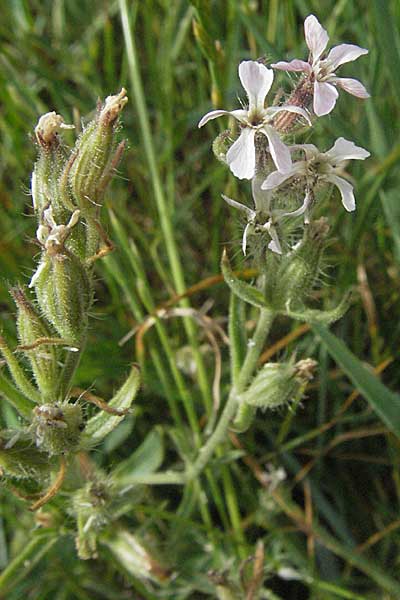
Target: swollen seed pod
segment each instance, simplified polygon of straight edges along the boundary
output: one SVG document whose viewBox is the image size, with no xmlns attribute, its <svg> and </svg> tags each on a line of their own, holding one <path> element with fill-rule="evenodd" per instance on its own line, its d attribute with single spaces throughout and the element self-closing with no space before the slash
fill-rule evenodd
<svg viewBox="0 0 400 600">
<path fill-rule="evenodd" d="M 56 225 L 51 207 L 44 211 L 43 224 L 38 228 L 37 237 L 44 249 L 39 266 L 31 281 L 30 286 L 35 288 L 36 296 L 40 308 L 45 316 L 60 336 L 69 344 L 79 348 L 85 335 L 87 326 L 88 314 L 92 301 L 92 289 L 86 266 L 81 260 L 65 247 L 65 243 L 71 232 L 79 221 L 80 211 L 74 211 L 66 225 Z"/>
<path fill-rule="evenodd" d="M 288 302 L 295 306 L 303 302 L 305 298 L 309 295 L 318 279 L 320 273 L 324 250 L 327 244 L 327 238 L 329 231 L 329 226 L 325 217 L 310 223 L 305 229 L 303 238 L 292 251 L 284 256 L 276 275 L 275 280 L 275 286 L 272 292 L 272 303 L 276 310 L 285 312 L 285 308 Z"/>
<path fill-rule="evenodd" d="M 128 101 L 126 91 L 123 87 L 119 94 L 107 97 L 93 121 L 89 123 L 78 140 L 74 151 L 75 158 L 69 174 L 69 181 L 77 206 L 81 209 L 83 216 L 96 214 L 108 182 L 119 161 L 123 147 L 116 147 L 116 140 L 117 124 L 119 115 Z"/>
<path fill-rule="evenodd" d="M 85 267 L 78 258 L 64 249 L 63 253 L 58 253 L 53 256 L 44 254 L 35 276 L 31 283 L 35 288 L 38 304 L 45 316 L 55 329 L 59 335 L 63 339 L 70 345 L 80 348 L 87 328 L 88 312 L 92 303 L 92 291 L 90 281 Z"/>
<path fill-rule="evenodd" d="M 268 363 L 261 368 L 254 378 L 248 389 L 240 397 L 241 402 L 255 408 L 268 409 L 273 409 L 286 404 L 292 401 L 300 400 L 304 393 L 306 385 L 313 376 L 313 372 L 317 363 L 311 359 L 304 359 L 295 364 L 293 362 L 285 363 Z"/>
<path fill-rule="evenodd" d="M 51 343 L 53 334 L 50 329 L 36 312 L 33 306 L 26 296 L 24 290 L 20 287 L 15 287 L 9 290 L 17 306 L 17 327 L 20 345 L 20 349 L 28 359 L 38 388 L 44 402 L 54 400 L 55 391 L 58 384 L 59 371 L 58 360 L 58 352 L 56 346 Z M 48 343 L 44 342 L 48 339 Z"/>
</svg>

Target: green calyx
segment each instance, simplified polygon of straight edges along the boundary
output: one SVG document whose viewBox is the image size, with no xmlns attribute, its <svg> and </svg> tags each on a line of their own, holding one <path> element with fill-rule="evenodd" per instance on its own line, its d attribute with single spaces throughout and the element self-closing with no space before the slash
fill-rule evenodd
<svg viewBox="0 0 400 600">
<path fill-rule="evenodd" d="M 84 425 L 81 407 L 77 404 L 63 403 L 65 404 L 44 404 L 34 409 L 32 422 L 30 428 L 37 447 L 41 450 L 47 452 L 50 456 L 70 453 L 78 449 L 81 436 Z"/>
<path fill-rule="evenodd" d="M 303 238 L 293 250 L 282 257 L 274 279 L 274 287 L 268 290 L 272 304 L 278 312 L 284 312 L 288 302 L 296 306 L 303 302 L 308 297 L 319 278 L 323 259 L 323 254 L 326 246 L 329 229 L 326 219 L 322 218 L 311 223 L 305 227 Z"/>
<path fill-rule="evenodd" d="M 27 297 L 22 287 L 17 286 L 9 290 L 17 306 L 17 327 L 20 344 L 17 349 L 26 357 L 30 365 L 37 387 L 44 401 L 49 401 L 54 396 L 57 385 L 59 372 L 59 351 L 54 336 L 54 332 L 38 314 L 33 305 Z"/>
<path fill-rule="evenodd" d="M 313 376 L 313 372 L 316 366 L 316 362 L 311 359 L 306 359 L 300 361 L 295 364 L 293 362 L 283 363 L 269 363 L 263 366 L 254 378 L 247 390 L 241 395 L 240 400 L 241 404 L 264 410 L 269 409 L 274 409 L 287 404 L 292 401 L 296 401 L 300 400 L 304 393 L 305 388 L 308 382 Z"/>
</svg>

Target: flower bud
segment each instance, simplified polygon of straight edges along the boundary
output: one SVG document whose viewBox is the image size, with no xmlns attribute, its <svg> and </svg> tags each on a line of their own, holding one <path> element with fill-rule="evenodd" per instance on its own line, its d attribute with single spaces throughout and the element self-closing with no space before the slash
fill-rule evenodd
<svg viewBox="0 0 400 600">
<path fill-rule="evenodd" d="M 103 538 L 102 541 L 110 550 L 116 559 L 130 574 L 142 580 L 147 580 L 154 581 L 159 583 L 168 579 L 169 573 L 165 566 L 164 566 L 150 554 L 150 552 L 138 535 L 134 535 L 126 530 L 117 529 Z"/>
<path fill-rule="evenodd" d="M 81 408 L 78 404 L 44 404 L 35 408 L 33 412 L 34 416 L 30 428 L 35 440 L 36 446 L 50 455 L 56 455 L 65 454 L 77 450 L 79 444 L 82 431 L 84 427 Z"/>
<path fill-rule="evenodd" d="M 220 133 L 214 140 L 212 145 L 212 149 L 215 156 L 222 163 L 226 164 L 226 154 L 233 142 L 231 138 L 231 131 L 228 129 Z"/>
<path fill-rule="evenodd" d="M 306 359 L 293 364 L 293 362 L 285 363 L 268 363 L 262 367 L 256 375 L 247 390 L 240 397 L 241 402 L 255 408 L 268 409 L 273 409 L 291 402 L 300 400 L 304 393 L 307 383 L 313 376 L 313 372 L 317 363 L 311 359 Z"/>
<path fill-rule="evenodd" d="M 89 214 L 95 214 L 102 199 L 107 184 L 111 177 L 113 171 L 117 165 L 124 146 L 116 147 L 116 137 L 118 118 L 120 113 L 128 101 L 126 91 L 123 87 L 119 94 L 107 97 L 97 114 L 94 120 L 87 125 L 77 142 L 75 149 L 75 158 L 69 174 L 69 182 L 77 205 L 85 217 Z"/>
<path fill-rule="evenodd" d="M 75 126 L 65 124 L 63 118 L 54 111 L 41 116 L 35 129 L 35 134 L 39 149 L 39 156 L 34 168 L 31 181 L 31 191 L 34 209 L 40 220 L 42 213 L 51 203 L 55 216 L 59 220 L 65 220 L 65 211 L 71 208 L 72 201 L 65 186 L 61 185 L 63 173 L 67 167 L 65 151 L 61 144 L 58 133 L 60 129 L 71 129 Z"/>
<path fill-rule="evenodd" d="M 107 485 L 99 481 L 91 481 L 75 493 L 73 499 L 73 510 L 77 520 L 78 533 L 75 541 L 79 557 L 84 560 L 97 558 L 97 536 L 99 532 L 110 520 L 110 516 L 108 512 L 111 498 L 109 489 Z"/>
<path fill-rule="evenodd" d="M 55 389 L 58 384 L 58 363 L 57 350 L 55 346 L 50 344 L 46 344 L 37 348 L 27 349 L 23 349 L 24 354 L 27 358 L 29 362 L 37 385 L 44 402 L 54 400 Z M 51 331 L 36 312 L 33 306 L 26 296 L 22 287 L 15 287 L 9 290 L 17 306 L 17 328 L 19 337 L 20 345 L 25 346 L 33 346 L 37 340 L 53 337 Z"/>
</svg>

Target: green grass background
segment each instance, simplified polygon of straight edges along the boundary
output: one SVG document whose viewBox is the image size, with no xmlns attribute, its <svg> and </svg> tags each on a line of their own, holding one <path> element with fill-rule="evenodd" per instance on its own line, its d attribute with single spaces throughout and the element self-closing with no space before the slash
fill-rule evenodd
<svg viewBox="0 0 400 600">
<path fill-rule="evenodd" d="M 346 41 L 369 48 L 370 54 L 343 68 L 341 74 L 362 79 L 373 96 L 364 103 L 342 92 L 334 113 L 317 121 L 311 139 L 325 151 L 341 135 L 372 152 L 369 161 L 351 166 L 356 184 L 357 213 L 346 214 L 335 194 L 320 212 L 330 219 L 335 240 L 329 249 L 329 266 L 319 299 L 328 305 L 350 287 L 360 290 L 355 303 L 333 330 L 353 354 L 370 367 L 383 366 L 382 381 L 391 391 L 398 389 L 400 226 L 399 179 L 400 5 L 397 0 L 347 0 L 316 2 L 309 0 L 272 0 L 170 1 L 5 0 L 0 25 L 0 303 L 2 328 L 13 335 L 14 309 L 7 290 L 9 283 L 29 281 L 38 247 L 29 242 L 35 231 L 29 196 L 29 176 L 35 156 L 32 132 L 39 115 L 53 109 L 75 124 L 91 116 L 97 100 L 126 87 L 131 101 L 123 113 L 124 135 L 129 146 L 103 212 L 117 250 L 98 266 L 97 298 L 88 347 L 78 375 L 79 386 L 92 386 L 105 398 L 110 397 L 136 356 L 133 339 L 120 347 L 117 342 L 158 305 L 209 276 L 218 274 L 222 245 L 227 244 L 239 267 L 246 267 L 239 254 L 241 232 L 237 220 L 221 198 L 222 193 L 250 202 L 248 184 L 238 182 L 212 155 L 210 145 L 221 123 L 216 122 L 199 131 L 196 123 L 212 106 L 211 96 L 223 108 L 237 108 L 237 94 L 243 95 L 237 76 L 238 61 L 263 56 L 269 61 L 305 56 L 302 22 L 312 12 L 329 31 L 332 45 Z M 213 478 L 202 476 L 199 484 L 184 493 L 173 488 L 152 489 L 124 520 L 126 528 L 151 538 L 156 550 L 179 575 L 161 587 L 130 575 L 103 549 L 97 561 L 78 561 L 68 523 L 61 528 L 63 535 L 40 561 L 22 567 L 6 597 L 64 600 L 98 598 L 214 598 L 216 591 L 207 574 L 212 568 L 237 581 L 241 562 L 253 553 L 258 539 L 265 541 L 266 588 L 275 594 L 265 597 L 295 600 L 400 599 L 400 516 L 399 440 L 391 425 L 398 417 L 396 397 L 389 416 L 382 399 L 389 390 L 370 387 L 359 366 L 329 339 L 323 343 L 310 331 L 282 350 L 278 356 L 312 356 L 320 362 L 317 376 L 297 414 L 286 411 L 260 414 L 251 430 L 239 439 L 246 453 L 261 465 L 284 466 L 287 472 L 280 505 L 263 489 L 250 467 L 228 448 L 213 465 Z M 132 453 L 156 425 L 163 429 L 167 465 L 177 460 L 176 440 L 200 436 L 202 416 L 210 410 L 213 357 L 193 323 L 171 318 L 144 335 L 144 383 L 135 411 L 96 454 L 95 460 L 107 470 Z M 0 565 L 2 569 L 29 541 L 35 522 L 24 503 L 1 491 Z M 224 324 L 230 295 L 220 283 L 202 290 L 189 300 L 197 310 L 212 298 L 211 316 Z M 303 581 L 286 581 L 276 575 L 282 566 L 291 566 L 303 574 Z M 296 327 L 283 318 L 274 329 L 271 344 Z M 327 427 L 357 385 L 363 393 Z M 6 406 L 0 407 L 3 426 L 16 426 L 16 415 Z M 186 362 L 198 364 L 195 377 L 180 367 Z M 224 360 L 223 388 L 226 392 L 230 375 Z M 277 79 L 287 90 L 288 78 L 282 74 Z M 297 475 L 308 464 L 304 478 Z"/>
</svg>

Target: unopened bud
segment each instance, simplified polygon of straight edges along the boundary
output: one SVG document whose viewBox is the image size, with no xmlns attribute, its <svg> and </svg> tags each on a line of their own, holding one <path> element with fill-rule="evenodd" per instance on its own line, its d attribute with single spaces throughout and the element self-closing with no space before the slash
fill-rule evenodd
<svg viewBox="0 0 400 600">
<path fill-rule="evenodd" d="M 257 373 L 249 387 L 241 396 L 241 402 L 253 407 L 264 409 L 273 409 L 286 404 L 292 401 L 300 400 L 304 393 L 305 388 L 308 382 L 312 377 L 317 363 L 311 359 L 306 359 L 295 364 L 291 363 L 268 363 Z"/>
<path fill-rule="evenodd" d="M 213 142 L 212 147 L 213 152 L 216 158 L 222 163 L 226 164 L 226 154 L 233 142 L 231 136 L 231 131 L 228 129 L 222 132 L 217 136 Z"/>
<path fill-rule="evenodd" d="M 57 134 L 60 129 L 74 129 L 74 125 L 69 125 L 65 123 L 63 117 L 57 114 L 54 112 L 49 112 L 41 116 L 35 129 L 35 135 L 38 142 L 42 147 L 48 148 L 50 145 L 58 142 L 58 138 Z"/>
<path fill-rule="evenodd" d="M 293 250 L 284 256 L 276 275 L 275 282 L 275 288 L 272 292 L 273 296 L 272 304 L 279 310 L 285 311 L 285 307 L 288 302 L 298 305 L 310 294 L 320 274 L 324 251 L 327 243 L 327 237 L 329 230 L 329 226 L 325 218 L 322 218 L 317 221 L 311 222 L 305 229 L 303 238 Z"/>
<path fill-rule="evenodd" d="M 75 541 L 79 557 L 84 560 L 97 558 L 97 537 L 100 530 L 110 521 L 109 506 L 111 498 L 109 486 L 102 482 L 98 481 L 91 481 L 75 493 L 73 499 L 73 510 L 75 514 L 78 527 L 78 533 Z"/>
<path fill-rule="evenodd" d="M 105 189 L 117 166 L 123 151 L 124 145 L 116 145 L 117 124 L 119 115 L 128 101 L 126 91 L 123 87 L 118 94 L 107 97 L 104 104 L 100 109 L 94 120 L 87 125 L 77 142 L 74 152 L 75 158 L 69 174 L 69 183 L 77 205 L 85 217 L 89 214 L 97 214 L 98 206 L 102 201 Z"/>
</svg>

